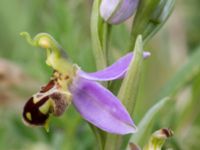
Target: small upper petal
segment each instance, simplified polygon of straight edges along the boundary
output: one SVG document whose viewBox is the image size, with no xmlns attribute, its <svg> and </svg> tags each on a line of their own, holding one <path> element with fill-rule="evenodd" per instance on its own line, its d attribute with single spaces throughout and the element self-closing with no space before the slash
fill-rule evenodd
<svg viewBox="0 0 200 150">
<path fill-rule="evenodd" d="M 78 70 L 78 75 L 82 77 L 90 80 L 105 81 L 113 80 L 121 78 L 124 76 L 128 69 L 128 67 L 133 57 L 133 52 L 129 53 L 118 60 L 113 64 L 110 66 L 102 70 L 96 72 L 88 73 L 81 70 Z M 144 58 L 146 58 L 150 56 L 150 53 L 148 52 L 144 52 L 143 55 Z"/>
<path fill-rule="evenodd" d="M 109 91 L 97 82 L 84 79 L 80 77 L 76 77 L 76 78 L 73 82 L 73 83 L 70 87 L 70 91 L 72 92 L 73 96 L 73 103 L 78 112 L 89 122 L 93 124 L 103 130 L 110 133 L 119 134 L 124 134 L 133 133 L 137 130 L 130 116 L 125 108 L 119 100 Z"/>
</svg>

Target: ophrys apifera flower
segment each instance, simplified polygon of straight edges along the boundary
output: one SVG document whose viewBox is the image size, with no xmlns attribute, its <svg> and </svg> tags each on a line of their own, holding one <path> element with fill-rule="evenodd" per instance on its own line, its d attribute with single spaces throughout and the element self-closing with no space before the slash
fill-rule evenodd
<svg viewBox="0 0 200 150">
<path fill-rule="evenodd" d="M 121 58 L 112 65 L 102 70 L 93 73 L 89 73 L 85 72 L 77 65 L 73 64 L 66 59 L 61 53 L 61 48 L 57 43 L 49 34 L 43 33 L 37 34 L 33 41 L 27 33 L 22 33 L 26 38 L 30 44 L 43 48 L 47 49 L 47 57 L 46 64 L 53 68 L 54 72 L 49 82 L 46 86 L 42 87 L 40 91 L 31 97 L 25 105 L 23 113 L 23 118 L 25 122 L 30 125 L 42 126 L 46 125 L 51 114 L 57 116 L 62 115 L 68 106 L 72 103 L 76 109 L 82 116 L 86 120 L 104 131 L 116 134 L 124 134 L 133 133 L 136 131 L 136 127 L 132 119 L 126 109 L 122 104 L 119 99 L 108 90 L 96 81 L 108 81 L 123 78 L 126 73 L 128 69 L 129 64 L 133 57 L 132 53 L 127 54 Z M 150 55 L 149 52 L 144 52 L 144 59 Z"/>
</svg>

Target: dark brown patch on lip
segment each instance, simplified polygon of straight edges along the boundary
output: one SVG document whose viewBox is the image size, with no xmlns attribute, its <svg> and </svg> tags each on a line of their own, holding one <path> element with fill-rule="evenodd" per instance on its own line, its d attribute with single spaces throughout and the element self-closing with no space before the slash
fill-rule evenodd
<svg viewBox="0 0 200 150">
<path fill-rule="evenodd" d="M 38 102 L 36 103 L 33 102 L 33 97 L 30 98 L 27 102 L 24 107 L 23 116 L 24 120 L 29 124 L 33 125 L 40 126 L 44 125 L 49 117 L 49 113 L 45 114 L 41 113 L 39 109 L 49 98 L 47 95 L 46 97 L 45 97 Z M 26 117 L 27 113 L 30 113 L 31 115 L 31 121 L 28 117 L 27 119 L 27 115 Z"/>
<path fill-rule="evenodd" d="M 51 80 L 47 85 L 41 88 L 40 92 L 43 93 L 47 92 L 48 91 L 52 88 L 53 88 L 54 84 L 55 86 L 54 80 Z"/>
</svg>

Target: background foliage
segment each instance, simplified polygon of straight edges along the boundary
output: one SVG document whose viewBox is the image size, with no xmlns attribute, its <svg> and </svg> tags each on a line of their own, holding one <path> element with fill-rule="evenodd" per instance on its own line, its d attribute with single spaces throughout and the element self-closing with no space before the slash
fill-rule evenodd
<svg viewBox="0 0 200 150">
<path fill-rule="evenodd" d="M 46 133 L 43 129 L 25 127 L 21 120 L 21 116 L 23 105 L 28 98 L 43 84 L 47 81 L 51 74 L 51 70 L 46 66 L 44 60 L 45 56 L 44 52 L 36 48 L 29 46 L 19 35 L 20 32 L 25 31 L 29 32 L 33 36 L 40 32 L 47 32 L 54 36 L 65 49 L 72 61 L 80 65 L 84 70 L 91 71 L 95 71 L 95 65 L 91 47 L 90 30 L 90 22 L 91 0 L 84 1 L 80 0 L 72 1 L 62 0 L 58 1 L 50 0 L 36 0 L 32 1 L 18 0 L 1 0 L 0 3 L 0 105 L 0 149 L 4 150 L 23 150 L 27 149 L 34 150 L 63 150 L 61 149 L 69 150 L 73 149 L 82 150 L 91 150 L 95 149 L 95 140 L 89 127 L 72 107 L 60 118 L 55 118 L 51 119 L 50 133 Z M 200 131 L 199 109 L 200 97 L 200 63 L 198 59 L 200 56 L 200 49 L 199 45 L 200 37 L 199 31 L 200 19 L 198 8 L 200 1 L 196 0 L 182 0 L 177 2 L 175 9 L 169 20 L 150 42 L 145 49 L 151 51 L 152 57 L 147 60 L 143 69 L 142 84 L 140 88 L 139 98 L 137 102 L 134 120 L 138 124 L 149 108 L 161 98 L 172 95 L 171 104 L 166 105 L 153 120 L 145 135 L 147 139 L 152 132 L 162 127 L 170 127 L 175 133 L 174 137 L 167 142 L 166 148 L 172 147 L 177 150 L 200 149 L 199 143 Z M 122 55 L 127 44 L 131 21 L 124 24 L 115 26 L 112 31 L 109 53 L 111 63 Z"/>
</svg>

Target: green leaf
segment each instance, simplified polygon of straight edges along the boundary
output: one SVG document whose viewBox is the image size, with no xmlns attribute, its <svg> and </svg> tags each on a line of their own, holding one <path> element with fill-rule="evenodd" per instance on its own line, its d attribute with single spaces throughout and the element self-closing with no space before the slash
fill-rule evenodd
<svg viewBox="0 0 200 150">
<path fill-rule="evenodd" d="M 129 143 L 135 143 L 137 144 L 144 139 L 145 139 L 146 135 L 147 132 L 150 126 L 155 120 L 156 117 L 160 112 L 168 103 L 171 100 L 169 99 L 171 98 L 168 97 L 164 98 L 157 102 L 154 106 L 150 108 L 146 114 L 140 122 L 138 126 L 138 131 L 134 134 L 132 136 L 130 140 L 129 139 Z M 128 147 L 127 150 L 129 149 Z"/>
<path fill-rule="evenodd" d="M 139 83 L 141 74 L 143 59 L 143 46 L 142 37 L 140 34 L 137 38 L 135 48 L 134 54 L 134 58 L 133 58 L 131 63 L 130 63 L 128 71 L 125 78 L 124 79 L 121 86 L 118 94 L 118 98 L 120 99 L 127 109 L 130 114 L 133 115 L 134 108 L 136 101 L 136 100 L 138 93 Z"/>
</svg>

